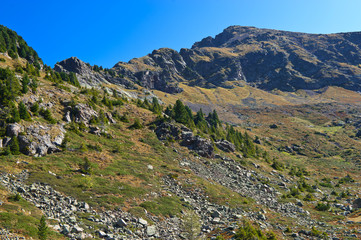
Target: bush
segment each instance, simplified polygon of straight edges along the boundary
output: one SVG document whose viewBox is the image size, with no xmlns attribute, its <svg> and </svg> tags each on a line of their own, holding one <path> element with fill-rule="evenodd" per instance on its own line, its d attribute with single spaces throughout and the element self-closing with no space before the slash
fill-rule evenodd
<svg viewBox="0 0 361 240">
<path fill-rule="evenodd" d="M 124 113 L 123 116 L 120 117 L 119 120 L 125 123 L 129 123 L 130 122 L 128 116 L 128 114 Z"/>
<path fill-rule="evenodd" d="M 268 231 L 267 236 L 259 229 L 258 229 L 253 226 L 247 221 L 243 221 L 243 226 L 237 230 L 236 234 L 234 235 L 234 239 L 237 240 L 275 240 L 276 238 L 274 233 L 273 232 L 269 232 Z"/>
<path fill-rule="evenodd" d="M 281 171 L 283 170 L 284 166 L 283 164 L 275 160 L 271 166 L 273 168 L 276 170 Z"/>
<path fill-rule="evenodd" d="M 55 122 L 57 121 L 53 118 L 51 113 L 49 109 L 42 109 L 41 108 L 40 113 L 44 118 L 46 120 L 53 124 L 57 123 Z"/>
<path fill-rule="evenodd" d="M 89 176 L 92 172 L 92 168 L 93 168 L 91 163 L 87 157 L 84 158 L 84 162 L 80 167 L 80 171 L 84 174 L 88 174 Z"/>
<path fill-rule="evenodd" d="M 128 128 L 133 129 L 142 129 L 144 126 L 141 124 L 139 119 L 137 118 L 136 118 L 133 124 L 134 125 L 132 125 Z"/>
<path fill-rule="evenodd" d="M 18 192 L 17 194 L 10 197 L 9 200 L 18 202 L 19 201 L 23 198 L 21 196 Z"/>
<path fill-rule="evenodd" d="M 303 200 L 306 201 L 314 201 L 315 200 L 313 195 L 309 193 L 308 193 Z"/>
<path fill-rule="evenodd" d="M 330 207 L 329 203 L 325 204 L 326 203 L 318 203 L 315 208 L 316 210 L 321 211 L 327 211 L 331 208 Z"/>
</svg>

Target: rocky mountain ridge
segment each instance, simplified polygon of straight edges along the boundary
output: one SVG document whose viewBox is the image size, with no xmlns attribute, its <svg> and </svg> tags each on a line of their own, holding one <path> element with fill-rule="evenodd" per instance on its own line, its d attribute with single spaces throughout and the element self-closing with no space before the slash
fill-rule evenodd
<svg viewBox="0 0 361 240">
<path fill-rule="evenodd" d="M 180 82 L 193 86 L 200 86 L 210 88 L 218 86 L 229 87 L 228 81 L 237 81 L 246 82 L 265 90 L 279 89 L 283 91 L 294 91 L 300 89 L 317 89 L 328 86 L 338 86 L 357 91 L 361 90 L 360 82 L 361 78 L 361 32 L 329 34 L 310 34 L 249 27 L 231 26 L 215 37 L 208 37 L 194 44 L 191 49 L 182 48 L 179 52 L 168 48 L 163 48 L 156 50 L 144 57 L 132 59 L 128 63 L 122 62 L 117 63 L 112 69 L 125 79 L 150 89 L 155 89 L 171 93 L 178 93 L 183 90 L 176 84 Z M 69 59 L 59 63 L 67 69 L 76 72 L 79 71 L 70 67 Z M 62 71 L 58 63 L 55 68 L 58 71 Z M 107 77 L 105 81 L 112 81 Z M 122 82 L 119 80 L 111 82 Z"/>
</svg>

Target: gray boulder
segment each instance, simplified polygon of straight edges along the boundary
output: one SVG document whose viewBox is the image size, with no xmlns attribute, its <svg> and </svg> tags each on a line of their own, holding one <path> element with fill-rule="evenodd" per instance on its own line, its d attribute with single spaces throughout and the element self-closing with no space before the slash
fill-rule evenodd
<svg viewBox="0 0 361 240">
<path fill-rule="evenodd" d="M 213 157 L 214 151 L 213 145 L 211 141 L 208 139 L 201 138 L 200 136 L 194 136 L 192 132 L 183 132 L 182 135 L 182 145 L 186 146 L 190 149 L 193 150 L 201 156 L 210 158 Z"/>
<path fill-rule="evenodd" d="M 59 147 L 62 143 L 65 136 L 65 130 L 62 125 L 43 125 L 36 124 L 26 127 L 24 133 L 26 134 L 18 136 L 20 151 L 27 155 L 36 156 L 42 156 L 56 152 L 60 151 Z"/>
<path fill-rule="evenodd" d="M 64 118 L 67 121 L 73 121 L 78 123 L 82 122 L 87 125 L 92 120 L 90 119 L 96 118 L 98 117 L 98 113 L 89 106 L 85 104 L 79 103 L 78 104 L 73 107 L 74 108 L 70 107 L 66 108 L 65 113 L 66 111 Z"/>
<path fill-rule="evenodd" d="M 226 140 L 221 140 L 216 142 L 216 146 L 221 150 L 227 152 L 234 152 L 235 150 L 235 145 L 232 143 Z"/>
<path fill-rule="evenodd" d="M 10 137 L 17 136 L 19 135 L 19 133 L 24 131 L 24 127 L 21 125 L 17 123 L 12 123 L 14 124 L 9 124 L 6 129 L 6 135 Z"/>
<path fill-rule="evenodd" d="M 361 208 L 361 198 L 357 198 L 357 199 L 353 201 L 352 207 L 356 209 Z"/>
</svg>

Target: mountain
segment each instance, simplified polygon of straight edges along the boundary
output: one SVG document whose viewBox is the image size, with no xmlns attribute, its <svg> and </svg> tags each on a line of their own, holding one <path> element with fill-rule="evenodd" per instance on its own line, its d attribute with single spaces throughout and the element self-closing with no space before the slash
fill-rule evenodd
<svg viewBox="0 0 361 240">
<path fill-rule="evenodd" d="M 233 26 L 214 38 L 209 37 L 180 52 L 165 48 L 154 51 L 145 57 L 118 63 L 110 69 L 88 64 L 75 57 L 61 61 L 52 68 L 43 64 L 37 54 L 14 32 L 6 27 L 0 28 L 0 36 L 7 36 L 0 54 L 0 238 L 9 239 L 266 239 L 360 239 L 361 205 L 360 185 L 361 179 L 361 93 L 346 88 L 357 84 L 340 87 L 315 79 L 324 88 L 292 90 L 291 85 L 280 86 L 277 78 L 271 81 L 264 76 L 276 77 L 266 73 L 283 63 L 287 67 L 274 71 L 294 85 L 292 73 L 302 78 L 310 68 L 303 71 L 287 47 L 296 44 L 293 36 L 315 38 L 314 35 Z M 342 59 L 339 53 L 321 61 L 331 65 Z M 262 34 L 268 31 L 267 41 L 279 47 L 271 54 Z M 344 66 L 358 63 L 344 51 Z M 353 34 L 335 34 L 335 37 L 351 38 Z M 327 35 L 327 44 L 331 44 L 332 35 Z M 307 55 L 303 52 L 298 57 L 306 59 Z M 27 54 L 18 53 L 27 48 Z M 285 37 L 273 39 L 278 34 Z"/>
<path fill-rule="evenodd" d="M 150 89 L 155 89 L 172 93 L 178 93 L 182 91 L 177 84 L 183 83 L 193 86 L 200 86 L 210 88 L 218 86 L 227 87 L 227 81 L 243 81 L 265 90 L 279 89 L 283 91 L 294 91 L 300 89 L 317 89 L 327 86 L 338 86 L 357 91 L 361 90 L 360 82 L 361 78 L 361 32 L 329 34 L 308 34 L 250 27 L 232 26 L 227 28 L 214 38 L 208 37 L 194 44 L 191 49 L 182 48 L 179 52 L 166 48 L 156 50 L 144 57 L 131 60 L 127 63 L 119 62 L 112 68 L 125 78 Z"/>
</svg>

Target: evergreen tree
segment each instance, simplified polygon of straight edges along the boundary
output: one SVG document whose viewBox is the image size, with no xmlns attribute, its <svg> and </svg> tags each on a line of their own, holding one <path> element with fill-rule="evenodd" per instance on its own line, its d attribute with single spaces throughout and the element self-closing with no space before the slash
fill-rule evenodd
<svg viewBox="0 0 361 240">
<path fill-rule="evenodd" d="M 18 109 L 13 102 L 11 102 L 10 107 L 10 115 L 8 119 L 8 122 L 11 123 L 19 122 L 21 119 L 20 120 L 20 115 Z"/>
<path fill-rule="evenodd" d="M 39 105 L 36 101 L 30 108 L 31 112 L 36 116 L 38 115 L 39 109 Z"/>
<path fill-rule="evenodd" d="M 31 118 L 29 112 L 28 112 L 26 107 L 24 103 L 22 102 L 20 102 L 18 108 L 20 118 L 26 120 L 26 121 L 31 120 Z"/>
<path fill-rule="evenodd" d="M 48 227 L 46 223 L 46 219 L 44 215 L 43 215 L 40 220 L 40 223 L 38 227 L 38 235 L 40 240 L 45 240 L 47 239 L 48 231 Z"/>
<path fill-rule="evenodd" d="M 183 104 L 180 100 L 177 100 L 173 108 L 173 112 L 174 118 L 175 121 L 186 125 L 189 125 L 190 122 L 189 113 Z"/>
<path fill-rule="evenodd" d="M 207 115 L 207 120 L 210 124 L 210 125 L 215 127 L 216 128 L 221 125 L 218 115 L 216 111 L 217 110 L 213 110 L 213 112 L 209 113 L 208 117 Z"/>
<path fill-rule="evenodd" d="M 162 112 L 162 108 L 160 104 L 159 103 L 158 99 L 155 97 L 153 97 L 152 102 L 151 111 L 155 113 L 156 114 L 160 115 Z"/>
<path fill-rule="evenodd" d="M 81 166 L 81 169 L 80 169 L 82 173 L 90 175 L 92 172 L 92 165 L 88 158 L 86 157 L 84 158 L 84 162 Z"/>
<path fill-rule="evenodd" d="M 205 119 L 204 114 L 201 108 L 196 114 L 196 116 L 194 118 L 194 122 L 196 127 L 202 131 L 206 133 L 210 132 L 209 131 L 208 123 L 207 122 Z"/>
<path fill-rule="evenodd" d="M 32 90 L 35 94 L 38 86 L 38 81 L 36 77 L 33 77 L 31 82 L 30 85 L 31 90 Z"/>
<path fill-rule="evenodd" d="M 17 136 L 14 136 L 11 141 L 10 146 L 10 150 L 13 155 L 19 155 L 20 153 L 19 143 L 18 140 Z"/>
<path fill-rule="evenodd" d="M 28 92 L 28 86 L 30 82 L 30 80 L 27 74 L 25 74 L 25 75 L 22 79 L 22 93 L 25 94 Z"/>
<path fill-rule="evenodd" d="M 0 103 L 4 105 L 8 105 L 10 102 L 14 101 L 16 97 L 20 95 L 20 86 L 19 82 L 15 76 L 14 72 L 8 68 L 4 69 L 0 68 Z"/>
</svg>

